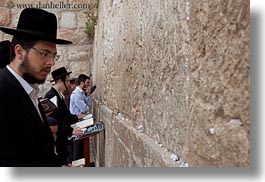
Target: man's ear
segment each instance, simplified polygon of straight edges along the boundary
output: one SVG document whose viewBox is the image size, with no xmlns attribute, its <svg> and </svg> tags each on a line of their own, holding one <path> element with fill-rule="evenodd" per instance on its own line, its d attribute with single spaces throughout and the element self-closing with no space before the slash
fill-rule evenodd
<svg viewBox="0 0 265 182">
<path fill-rule="evenodd" d="M 59 79 L 58 82 L 62 84 L 65 82 L 61 79 Z"/>
<path fill-rule="evenodd" d="M 23 60 L 24 56 L 24 51 L 26 50 L 23 49 L 21 45 L 18 44 L 14 47 L 14 51 L 17 59 L 22 60 Z"/>
</svg>

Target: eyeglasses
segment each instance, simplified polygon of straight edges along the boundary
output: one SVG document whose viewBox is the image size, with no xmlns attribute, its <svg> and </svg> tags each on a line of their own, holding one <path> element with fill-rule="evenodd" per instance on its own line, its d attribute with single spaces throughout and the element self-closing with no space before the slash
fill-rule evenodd
<svg viewBox="0 0 265 182">
<path fill-rule="evenodd" d="M 47 60 L 47 58 L 52 59 L 56 61 L 60 58 L 60 55 L 52 54 L 51 52 L 44 50 L 40 50 L 33 47 L 30 49 L 32 49 L 38 52 L 42 57 L 42 58 L 46 58 Z"/>
</svg>

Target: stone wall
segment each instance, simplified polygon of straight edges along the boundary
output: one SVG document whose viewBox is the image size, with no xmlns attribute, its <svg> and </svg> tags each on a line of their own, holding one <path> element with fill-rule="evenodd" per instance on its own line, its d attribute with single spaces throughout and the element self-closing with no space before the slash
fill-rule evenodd
<svg viewBox="0 0 265 182">
<path fill-rule="evenodd" d="M 58 36 L 60 38 L 73 41 L 73 45 L 57 45 L 57 51 L 61 58 L 56 63 L 52 70 L 56 69 L 62 66 L 66 66 L 66 69 L 73 72 L 70 76 L 77 76 L 82 73 L 89 75 L 90 73 L 90 64 L 92 57 L 93 45 L 93 41 L 85 32 L 85 23 L 87 20 L 87 14 L 91 9 L 91 4 L 95 4 L 96 0 L 55 0 L 51 1 L 47 0 L 36 1 L 32 0 L 1 0 L 0 5 L 0 26 L 11 27 L 15 29 L 17 24 L 19 15 L 23 8 L 28 7 L 44 7 L 43 9 L 53 13 L 57 16 Z M 43 95 L 51 86 L 50 80 L 53 78 L 49 75 L 45 84 L 41 86 L 41 94 Z M 7 39 L 11 40 L 11 36 L 0 32 L 0 40 L 5 40 Z"/>
<path fill-rule="evenodd" d="M 200 0 L 188 1 L 180 0 L 176 1 L 170 0 L 101 0 L 99 4 L 99 15 L 93 52 L 94 58 L 92 62 L 92 80 L 97 86 L 94 96 L 94 114 L 96 118 L 105 122 L 106 128 L 105 134 L 97 137 L 103 139 L 98 145 L 98 166 L 140 166 L 151 167 L 162 166 L 250 166 L 250 148 L 249 85 L 250 25 L 249 20 L 250 2 L 245 0 L 235 1 L 226 0 L 222 1 Z M 174 153 L 181 159 L 175 162 L 171 159 Z"/>
</svg>

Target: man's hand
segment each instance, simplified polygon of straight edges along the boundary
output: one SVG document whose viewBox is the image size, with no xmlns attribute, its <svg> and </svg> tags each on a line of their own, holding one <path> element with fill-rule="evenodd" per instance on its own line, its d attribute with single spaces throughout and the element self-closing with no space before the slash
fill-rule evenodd
<svg viewBox="0 0 265 182">
<path fill-rule="evenodd" d="M 85 88 L 85 93 L 88 95 L 90 95 L 90 87 L 86 87 L 88 88 Z"/>
<path fill-rule="evenodd" d="M 80 114 L 76 116 L 79 118 L 77 119 L 81 119 L 85 117 L 87 115 L 85 114 Z"/>
<path fill-rule="evenodd" d="M 78 128 L 74 128 L 72 134 L 77 135 L 78 136 L 83 134 L 84 133 L 82 129 Z"/>
</svg>

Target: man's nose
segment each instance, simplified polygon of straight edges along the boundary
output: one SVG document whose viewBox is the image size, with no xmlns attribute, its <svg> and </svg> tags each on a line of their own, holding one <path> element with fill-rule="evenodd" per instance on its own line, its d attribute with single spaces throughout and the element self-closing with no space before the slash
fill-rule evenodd
<svg viewBox="0 0 265 182">
<path fill-rule="evenodd" d="M 54 66 L 55 64 L 55 59 L 54 58 L 50 58 L 47 60 L 47 64 L 51 66 Z"/>
</svg>

